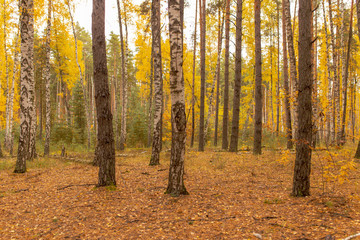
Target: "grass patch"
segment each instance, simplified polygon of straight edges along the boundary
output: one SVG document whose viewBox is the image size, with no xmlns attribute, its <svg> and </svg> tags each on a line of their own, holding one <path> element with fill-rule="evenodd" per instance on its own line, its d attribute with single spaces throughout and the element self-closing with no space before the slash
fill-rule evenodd
<svg viewBox="0 0 360 240">
<path fill-rule="evenodd" d="M 0 159 L 0 170 L 7 170 L 11 169 L 15 167 L 15 161 L 14 159 L 4 158 L 5 159 Z"/>
<path fill-rule="evenodd" d="M 266 204 L 280 204 L 284 203 L 282 199 L 274 198 L 276 199 L 265 199 L 264 202 Z"/>
</svg>

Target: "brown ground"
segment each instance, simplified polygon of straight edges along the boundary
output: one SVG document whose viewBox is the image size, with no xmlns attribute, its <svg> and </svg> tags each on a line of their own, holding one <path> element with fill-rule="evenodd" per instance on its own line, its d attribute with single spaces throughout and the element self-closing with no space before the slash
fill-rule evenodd
<svg viewBox="0 0 360 240">
<path fill-rule="evenodd" d="M 304 198 L 290 197 L 294 154 L 283 155 L 279 152 L 268 151 L 260 157 L 255 157 L 248 152 L 232 153 L 209 151 L 203 153 L 191 152 L 187 153 L 185 184 L 190 195 L 176 198 L 164 194 L 167 181 L 169 152 L 162 154 L 163 164 L 157 167 L 149 167 L 150 151 L 139 151 L 127 152 L 128 156 L 117 158 L 117 188 L 94 188 L 97 181 L 97 168 L 87 164 L 69 162 L 53 159 L 40 159 L 30 165 L 28 172 L 24 174 L 12 174 L 14 159 L 0 160 L 0 193 L 0 239 L 256 239 L 255 235 L 259 234 L 265 239 L 320 239 L 332 234 L 338 239 L 360 232 L 360 176 L 359 163 L 355 163 L 356 169 L 349 170 L 348 182 L 341 184 L 334 178 L 327 181 L 321 173 L 323 168 L 331 164 L 326 152 L 316 152 L 313 157 L 312 186 L 312 196 Z M 331 160 L 336 163 L 347 157 L 340 154 Z M 336 169 L 329 170 L 335 176 L 339 175 Z"/>
</svg>

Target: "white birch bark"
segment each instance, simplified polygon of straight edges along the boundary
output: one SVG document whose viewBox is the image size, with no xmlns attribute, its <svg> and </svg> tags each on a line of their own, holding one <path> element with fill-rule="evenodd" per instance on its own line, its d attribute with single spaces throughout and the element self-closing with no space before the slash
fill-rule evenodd
<svg viewBox="0 0 360 240">
<path fill-rule="evenodd" d="M 31 131 L 32 111 L 34 111 L 34 91 L 33 87 L 34 83 L 34 75 L 33 60 L 34 32 L 33 25 L 34 21 L 33 14 L 33 0 L 20 0 L 21 14 L 20 18 L 21 24 L 20 28 L 21 36 L 21 68 L 20 91 L 20 131 L 18 153 L 15 170 L 14 173 L 24 173 L 26 170 L 26 162 L 30 156 L 29 152 Z"/>
</svg>

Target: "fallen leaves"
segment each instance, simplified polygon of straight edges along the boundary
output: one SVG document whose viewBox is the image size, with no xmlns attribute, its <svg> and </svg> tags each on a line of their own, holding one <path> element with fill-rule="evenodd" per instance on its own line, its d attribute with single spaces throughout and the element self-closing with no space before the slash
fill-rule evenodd
<svg viewBox="0 0 360 240">
<path fill-rule="evenodd" d="M 174 198 L 164 194 L 167 183 L 169 158 L 165 153 L 161 160 L 163 165 L 153 167 L 148 166 L 150 153 L 136 151 L 117 158 L 117 188 L 94 188 L 97 181 L 97 168 L 88 164 L 70 163 L 52 159 L 48 166 L 36 167 L 21 175 L 13 175 L 10 168 L 0 171 L 0 239 L 18 238 L 23 239 L 62 239 L 66 238 L 81 239 L 260 239 L 298 239 L 302 238 L 317 239 L 335 235 L 336 239 L 346 237 L 360 229 L 360 210 L 358 186 L 359 180 L 355 177 L 359 172 L 351 173 L 348 181 L 335 191 L 329 192 L 322 189 L 321 169 L 315 155 L 313 160 L 312 189 L 312 196 L 304 198 L 294 198 L 290 196 L 293 167 L 293 153 L 288 153 L 289 161 L 278 162 L 282 155 L 275 152 L 265 152 L 263 156 L 254 157 L 250 154 L 236 154 L 224 152 L 188 152 L 185 169 L 185 184 L 191 195 Z"/>
</svg>

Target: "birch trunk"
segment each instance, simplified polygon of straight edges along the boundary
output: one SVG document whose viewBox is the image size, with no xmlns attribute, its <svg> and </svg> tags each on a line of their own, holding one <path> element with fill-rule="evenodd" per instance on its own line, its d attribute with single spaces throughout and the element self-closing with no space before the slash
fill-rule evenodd
<svg viewBox="0 0 360 240">
<path fill-rule="evenodd" d="M 184 6 L 180 0 L 170 0 L 168 3 L 170 42 L 170 55 L 171 59 L 170 64 L 170 80 L 171 102 L 172 141 L 169 174 L 169 181 L 166 193 L 175 196 L 183 195 L 188 193 L 184 185 L 183 177 L 184 173 L 185 144 L 186 142 L 186 123 L 184 81 L 182 64 L 183 66 L 183 27 L 181 23 L 182 15 Z"/>
<path fill-rule="evenodd" d="M 152 41 L 151 59 L 150 77 L 149 92 L 149 96 L 148 105 L 149 103 L 148 112 L 148 132 L 147 147 L 150 147 L 152 143 L 152 134 L 153 116 L 152 111 L 153 105 L 152 107 L 153 99 L 153 85 L 154 67 L 153 60 L 154 56 L 153 51 L 153 43 Z"/>
<path fill-rule="evenodd" d="M 194 44 L 193 53 L 193 60 L 192 79 L 192 125 L 191 140 L 190 147 L 192 148 L 194 144 L 195 132 L 195 73 L 196 67 L 195 63 L 196 57 L 196 51 L 197 33 L 197 23 L 198 1 L 202 1 L 200 0 L 196 0 L 195 17 L 195 22 L 194 39 L 193 46 Z"/>
<path fill-rule="evenodd" d="M 334 142 L 336 138 L 336 132 L 340 132 L 338 130 L 340 122 L 340 117 L 339 113 L 340 109 L 340 89 L 338 75 L 338 67 L 337 69 L 338 64 L 337 57 L 335 39 L 334 28 L 332 12 L 332 7 L 331 0 L 328 0 L 329 6 L 329 11 L 330 33 L 331 37 L 332 55 L 333 61 L 332 66 L 332 70 L 334 74 L 333 81 L 333 117 L 333 122 L 332 141 Z"/>
<path fill-rule="evenodd" d="M 110 96 L 108 81 L 108 77 L 106 53 L 105 24 L 105 0 L 93 0 L 92 27 L 92 39 L 93 61 L 94 76 L 95 98 L 97 113 L 97 121 L 99 127 L 97 137 L 97 146 L 95 152 L 95 162 L 99 162 L 99 171 L 98 186 L 116 185 L 115 170 L 115 148 L 113 131 Z"/>
<path fill-rule="evenodd" d="M 262 71 L 261 67 L 262 63 L 261 56 L 261 20 L 260 16 L 261 6 L 261 0 L 255 0 L 254 8 L 255 10 L 255 106 L 254 129 L 254 146 L 253 153 L 256 155 L 260 155 L 262 152 L 261 146 L 262 140 L 262 104 L 263 106 L 262 99 Z"/>
<path fill-rule="evenodd" d="M 46 115 L 45 134 L 44 155 L 44 156 L 48 156 L 50 151 L 50 142 L 51 124 L 50 120 L 51 116 L 50 117 L 51 111 L 51 104 L 50 97 L 51 99 L 50 93 L 51 95 L 50 82 L 50 52 L 51 22 L 51 18 L 52 4 L 51 0 L 48 0 L 48 17 L 47 21 L 46 40 L 45 50 L 46 52 L 46 64 L 44 72 L 45 73 L 45 77 L 46 93 L 45 92 L 46 98 Z"/>
<path fill-rule="evenodd" d="M 155 92 L 154 96 L 155 100 L 154 125 L 153 135 L 152 154 L 150 162 L 150 165 L 160 165 L 160 156 L 162 141 L 162 128 L 163 106 L 163 85 L 162 76 L 161 41 L 160 4 L 160 0 L 153 0 L 152 3 L 152 21 L 151 19 L 152 29 L 153 49 L 152 51 L 154 56 L 153 60 L 154 74 L 154 88 Z"/>
<path fill-rule="evenodd" d="M 293 33 L 291 21 L 290 7 L 290 3 L 289 0 L 285 0 L 284 2 L 283 0 L 283 5 L 285 17 L 286 33 L 287 39 L 287 43 L 289 55 L 290 69 L 290 79 L 293 84 L 294 88 L 292 96 L 293 100 L 293 103 L 295 111 L 293 112 L 294 116 L 293 115 L 294 122 L 295 140 L 296 138 L 296 131 L 298 123 L 298 116 L 296 108 L 297 99 L 298 91 L 298 84 L 297 75 L 296 62 L 294 46 Z"/>
<path fill-rule="evenodd" d="M 205 143 L 205 118 L 204 120 L 205 112 L 205 94 L 206 88 L 205 90 L 206 78 L 205 73 L 206 69 L 206 57 L 205 53 L 206 49 L 206 0 L 201 0 L 200 9 L 200 61 L 201 71 L 200 69 L 201 75 L 201 85 L 200 89 L 201 93 L 200 98 L 200 114 L 199 135 L 199 145 L 198 150 L 200 151 L 204 151 Z"/>
<path fill-rule="evenodd" d="M 230 0 L 226 0 L 225 31 L 225 61 L 224 82 L 224 97 L 223 118 L 223 124 L 222 145 L 222 149 L 227 150 L 228 146 L 228 128 L 229 96 L 229 54 L 230 32 L 230 6 L 231 2 Z"/>
<path fill-rule="evenodd" d="M 357 14 L 357 23 L 358 31 L 359 39 L 360 37 L 360 1 L 358 0 L 356 1 L 356 5 L 357 9 L 356 8 Z M 360 140 L 359 140 L 356 152 L 354 158 L 360 159 Z M 356 97 L 356 94 L 355 95 Z"/>
<path fill-rule="evenodd" d="M 310 182 L 311 160 L 312 122 L 312 84 L 313 80 L 312 75 L 312 61 L 311 56 L 312 40 L 311 27 L 312 17 L 311 0 L 299 0 L 299 46 L 298 44 L 299 52 L 299 83 L 298 106 L 298 113 L 301 118 L 299 118 L 299 123 L 297 131 L 298 141 L 296 141 L 296 157 L 294 171 L 292 195 L 296 197 L 304 197 L 310 195 Z"/>
<path fill-rule="evenodd" d="M 122 69 L 122 74 L 121 72 L 122 80 L 122 108 L 121 121 L 120 146 L 120 150 L 124 150 L 125 149 L 126 139 L 126 124 L 127 110 L 126 112 L 127 104 L 127 80 L 125 64 L 126 62 L 125 49 L 124 51 L 125 46 L 123 34 L 122 21 L 122 19 L 119 0 L 117 0 L 118 15 L 120 32 L 121 49 Z"/>
<path fill-rule="evenodd" d="M 26 162 L 30 157 L 30 139 L 31 131 L 32 111 L 34 111 L 34 82 L 33 53 L 34 41 L 34 30 L 33 26 L 34 22 L 33 13 L 33 0 L 21 0 L 20 5 L 21 13 L 20 17 L 21 53 L 21 66 L 20 89 L 20 131 L 17 160 L 14 173 L 22 173 L 26 172 Z"/>
<path fill-rule="evenodd" d="M 240 109 L 240 97 L 241 93 L 242 73 L 242 58 L 241 54 L 242 50 L 242 4 L 243 4 L 242 0 L 237 0 L 236 28 L 236 45 L 235 68 L 235 83 L 233 101 L 233 110 L 232 129 L 231 136 L 229 152 L 237 152 L 238 148 L 239 121 Z"/>
<path fill-rule="evenodd" d="M 81 67 L 79 63 L 78 56 L 77 37 L 72 14 L 70 6 L 69 0 L 67 0 L 67 4 L 70 16 L 72 28 L 75 44 L 75 51 L 76 61 L 79 71 L 80 83 L 82 87 L 83 96 L 84 100 L 85 109 L 86 115 L 85 113 L 87 128 L 87 147 L 89 151 L 91 144 L 91 127 L 90 112 L 89 103 L 87 99 L 86 88 L 84 84 L 83 76 Z"/>
</svg>

